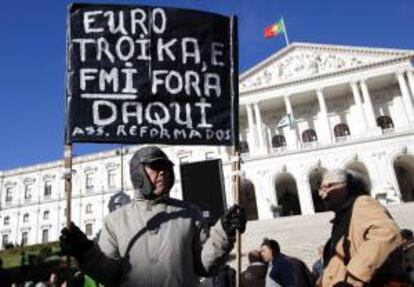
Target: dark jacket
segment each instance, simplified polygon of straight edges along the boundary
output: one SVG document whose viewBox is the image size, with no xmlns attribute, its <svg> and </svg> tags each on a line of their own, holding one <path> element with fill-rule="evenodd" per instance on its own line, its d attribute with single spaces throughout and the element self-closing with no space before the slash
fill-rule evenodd
<svg viewBox="0 0 414 287">
<path fill-rule="evenodd" d="M 281 253 L 275 257 L 273 260 L 271 264 L 272 264 L 272 268 L 270 272 L 269 277 L 280 285 L 284 287 L 296 287 L 295 283 L 294 272 L 294 266 L 287 256 Z"/>
<path fill-rule="evenodd" d="M 267 271 L 267 267 L 265 263 L 259 262 L 255 262 L 250 264 L 244 272 L 242 272 L 241 277 L 241 286 L 244 287 L 264 287 L 265 285 L 265 280 Z"/>
<path fill-rule="evenodd" d="M 236 272 L 233 268 L 228 265 L 224 265 L 218 269 L 217 272 L 213 278 L 212 283 L 213 281 L 213 287 L 232 287 L 236 286 L 235 281 Z"/>
<path fill-rule="evenodd" d="M 289 257 L 289 258 L 293 265 L 294 271 L 295 286 L 298 287 L 313 287 L 315 284 L 316 279 L 303 261 L 297 258 L 293 257 Z"/>
</svg>

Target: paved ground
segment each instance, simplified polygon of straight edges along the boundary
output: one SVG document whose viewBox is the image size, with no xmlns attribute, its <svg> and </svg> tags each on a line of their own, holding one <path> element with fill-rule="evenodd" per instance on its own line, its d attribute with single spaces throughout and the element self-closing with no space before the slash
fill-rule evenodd
<svg viewBox="0 0 414 287">
<path fill-rule="evenodd" d="M 325 243 L 330 233 L 330 225 L 329 221 L 333 218 L 333 213 L 329 212 L 324 212 L 313 215 L 303 216 L 295 216 L 265 220 L 248 222 L 247 229 L 242 239 L 242 265 L 246 267 L 247 261 L 246 254 L 251 250 L 259 247 L 264 237 L 276 239 L 279 243 L 283 253 L 300 258 L 307 263 L 310 267 L 316 259 L 316 250 L 318 246 Z M 408 228 L 414 230 L 414 203 L 407 203 L 403 204 L 393 205 L 387 206 L 390 212 L 401 228 Z"/>
</svg>

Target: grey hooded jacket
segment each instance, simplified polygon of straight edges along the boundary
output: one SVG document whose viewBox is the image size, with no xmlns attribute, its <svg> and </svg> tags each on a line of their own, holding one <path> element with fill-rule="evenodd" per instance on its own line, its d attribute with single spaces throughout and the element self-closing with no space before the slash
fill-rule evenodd
<svg viewBox="0 0 414 287">
<path fill-rule="evenodd" d="M 104 220 L 100 237 L 97 244 L 85 254 L 79 263 L 80 269 L 106 286 L 116 286 L 169 287 L 182 286 L 187 287 L 198 286 L 198 276 L 208 276 L 217 267 L 224 262 L 228 253 L 233 248 L 233 242 L 228 239 L 219 221 L 209 230 L 198 209 L 186 202 L 166 197 L 155 200 L 148 200 L 136 195 L 135 201 L 108 215 Z"/>
</svg>

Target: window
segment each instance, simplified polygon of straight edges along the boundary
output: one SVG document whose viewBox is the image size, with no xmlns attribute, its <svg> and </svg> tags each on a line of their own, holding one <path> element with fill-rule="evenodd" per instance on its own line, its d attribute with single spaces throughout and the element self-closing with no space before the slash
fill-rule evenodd
<svg viewBox="0 0 414 287">
<path fill-rule="evenodd" d="M 90 237 L 91 235 L 92 237 L 93 232 L 93 228 L 92 223 L 87 223 L 85 226 L 85 232 L 86 236 Z"/>
<path fill-rule="evenodd" d="M 86 181 L 85 186 L 87 190 L 93 189 L 94 186 L 93 181 L 93 173 L 87 173 L 86 176 Z"/>
<path fill-rule="evenodd" d="M 49 218 L 49 211 L 44 211 L 43 215 L 43 219 L 46 220 L 50 219 Z"/>
<path fill-rule="evenodd" d="M 115 187 L 116 177 L 116 170 L 114 169 L 109 169 L 108 172 L 108 186 L 109 188 L 113 188 Z"/>
<path fill-rule="evenodd" d="M 92 203 L 91 205 L 90 203 L 86 205 L 86 210 L 84 211 L 88 214 L 92 213 Z"/>
<path fill-rule="evenodd" d="M 346 137 L 350 135 L 350 131 L 348 125 L 344 123 L 339 123 L 341 124 L 337 124 L 334 128 L 334 132 L 335 138 Z"/>
<path fill-rule="evenodd" d="M 304 143 L 313 142 L 317 141 L 317 137 L 316 132 L 312 129 L 306 129 L 302 134 L 302 140 Z"/>
<path fill-rule="evenodd" d="M 44 185 L 44 197 L 46 198 L 50 198 L 52 193 L 52 183 L 50 181 L 46 181 Z"/>
<path fill-rule="evenodd" d="M 6 197 L 5 199 L 7 203 L 9 203 L 13 200 L 12 196 L 13 188 L 11 187 L 7 187 L 6 190 Z"/>
<path fill-rule="evenodd" d="M 282 135 L 274 135 L 272 138 L 272 147 L 275 148 L 286 146 L 286 140 L 284 136 Z"/>
<path fill-rule="evenodd" d="M 381 127 L 382 130 L 387 130 L 395 128 L 392 120 L 389 116 L 387 116 L 384 115 L 377 118 L 377 126 Z"/>
<path fill-rule="evenodd" d="M 4 225 L 9 225 L 10 223 L 10 217 L 9 216 L 5 216 L 4 219 Z"/>
<path fill-rule="evenodd" d="M 9 240 L 9 235 L 7 234 L 3 234 L 2 239 L 2 244 L 3 248 L 8 244 Z"/>
<path fill-rule="evenodd" d="M 29 221 L 29 214 L 27 213 L 23 215 L 23 222 L 26 223 Z"/>
<path fill-rule="evenodd" d="M 49 239 L 49 230 L 47 229 L 43 229 L 42 232 L 42 243 L 44 244 L 48 243 Z"/>
<path fill-rule="evenodd" d="M 21 246 L 26 246 L 28 242 L 28 233 L 27 231 L 23 231 L 22 234 L 21 242 Z"/>
<path fill-rule="evenodd" d="M 24 199 L 27 200 L 31 199 L 32 193 L 32 184 L 26 184 L 25 187 L 24 195 Z"/>
<path fill-rule="evenodd" d="M 249 151 L 249 146 L 247 141 L 240 141 L 239 146 L 240 144 L 240 153 L 248 153 Z"/>
</svg>

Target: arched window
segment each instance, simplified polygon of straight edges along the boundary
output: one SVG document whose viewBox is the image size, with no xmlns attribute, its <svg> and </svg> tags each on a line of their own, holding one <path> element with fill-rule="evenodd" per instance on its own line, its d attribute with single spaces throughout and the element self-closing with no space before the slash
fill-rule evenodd
<svg viewBox="0 0 414 287">
<path fill-rule="evenodd" d="M 282 135 L 274 135 L 272 138 L 272 147 L 275 148 L 286 146 L 286 140 L 284 136 Z"/>
<path fill-rule="evenodd" d="M 47 211 L 44 211 L 43 215 L 43 219 L 46 220 L 50 219 L 49 218 L 49 211 L 45 210 Z"/>
<path fill-rule="evenodd" d="M 5 217 L 4 218 L 4 225 L 9 225 L 10 223 L 10 218 L 11 217 L 7 216 Z"/>
<path fill-rule="evenodd" d="M 29 214 L 27 213 L 23 215 L 23 222 L 26 223 L 29 221 Z"/>
<path fill-rule="evenodd" d="M 313 142 L 317 141 L 317 136 L 315 130 L 311 129 L 306 129 L 308 130 L 303 131 L 302 136 L 302 141 L 305 143 L 309 142 Z"/>
<path fill-rule="evenodd" d="M 92 213 L 92 203 L 91 205 L 90 203 L 86 205 L 86 209 L 85 212 L 89 214 Z"/>
<path fill-rule="evenodd" d="M 240 153 L 248 153 L 249 151 L 249 146 L 247 141 L 240 141 Z"/>
<path fill-rule="evenodd" d="M 341 124 L 337 124 L 334 128 L 334 132 L 335 138 L 341 137 L 345 137 L 350 135 L 350 131 L 348 125 L 344 123 L 339 123 Z"/>
<path fill-rule="evenodd" d="M 384 115 L 377 118 L 377 126 L 381 127 L 382 130 L 385 130 L 394 128 L 394 125 L 392 119 L 388 116 Z"/>
</svg>

